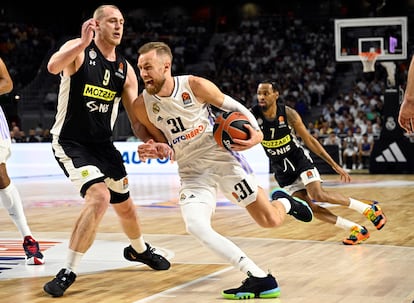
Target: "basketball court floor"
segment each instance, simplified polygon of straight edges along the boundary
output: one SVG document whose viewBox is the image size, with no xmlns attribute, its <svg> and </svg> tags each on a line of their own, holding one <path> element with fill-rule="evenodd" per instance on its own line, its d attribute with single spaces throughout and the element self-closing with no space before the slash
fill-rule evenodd
<svg viewBox="0 0 414 303">
<path fill-rule="evenodd" d="M 34 236 L 39 240 L 47 262 L 42 266 L 25 266 L 20 236 L 4 209 L 0 208 L 0 302 L 89 302 L 140 303 L 227 302 L 220 295 L 221 290 L 239 286 L 246 277 L 209 251 L 186 233 L 177 204 L 179 180 L 176 174 L 156 175 L 143 175 L 135 174 L 130 176 L 131 192 L 134 198 L 146 240 L 172 262 L 170 270 L 157 272 L 140 263 L 134 264 L 123 259 L 123 248 L 129 244 L 120 227 L 113 211 L 110 207 L 99 228 L 97 237 L 92 247 L 85 255 L 79 268 L 77 279 L 62 298 L 51 298 L 42 291 L 43 284 L 52 278 L 64 264 L 71 228 L 82 205 L 82 200 L 67 179 L 62 176 L 19 178 L 14 179 L 24 201 L 26 214 Z M 376 230 L 368 220 L 351 210 L 327 205 L 335 213 L 365 225 L 371 233 L 371 238 L 359 246 L 344 246 L 341 241 L 349 233 L 315 219 L 309 223 L 298 222 L 288 216 L 283 226 L 273 229 L 261 229 L 248 215 L 245 210 L 232 205 L 219 193 L 216 213 L 213 219 L 213 224 L 217 231 L 230 238 L 261 266 L 276 276 L 281 288 L 281 297 L 276 299 L 253 299 L 248 302 L 309 303 L 361 303 L 411 303 L 414 299 L 414 175 L 376 175 L 362 174 L 353 176 L 352 184 L 341 184 L 337 175 L 324 176 L 326 189 L 357 197 L 371 198 L 380 201 L 389 221 L 381 231 Z M 270 174 L 257 175 L 267 191 L 276 185 Z"/>
</svg>

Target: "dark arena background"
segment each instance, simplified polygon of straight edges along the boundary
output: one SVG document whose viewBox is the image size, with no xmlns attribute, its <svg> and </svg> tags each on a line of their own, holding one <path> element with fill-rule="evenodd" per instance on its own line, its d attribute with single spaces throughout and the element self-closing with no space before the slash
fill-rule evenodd
<svg viewBox="0 0 414 303">
<path fill-rule="evenodd" d="M 396 121 L 406 86 L 408 68 L 413 54 L 414 0 L 374 0 L 162 1 L 124 1 L 110 1 L 120 8 L 125 18 L 124 35 L 119 49 L 136 69 L 137 48 L 149 41 L 166 41 L 174 53 L 173 74 L 194 74 L 210 79 L 223 91 L 251 108 L 256 102 L 256 88 L 261 79 L 274 80 L 280 87 L 280 98 L 300 114 L 309 131 L 351 176 L 351 182 L 343 183 L 338 175 L 316 155 L 312 157 L 321 173 L 325 190 L 367 202 L 378 201 L 388 221 L 380 231 L 365 217 L 347 207 L 319 202 L 335 214 L 366 227 L 370 234 L 369 239 L 358 245 L 342 245 L 351 232 L 315 218 L 309 223 L 299 222 L 289 215 L 277 229 L 259 227 L 245 209 L 231 203 L 219 191 L 212 225 L 217 232 L 230 239 L 261 267 L 276 277 L 281 290 L 281 298 L 249 301 L 268 303 L 414 303 L 414 140 L 405 135 Z M 0 207 L 0 302 L 32 303 L 67 302 L 91 303 L 224 303 L 221 290 L 239 286 L 246 276 L 202 245 L 186 231 L 178 202 L 180 182 L 176 164 L 164 158 L 141 162 L 137 154 L 138 140 L 134 137 L 125 111 L 122 107 L 114 132 L 114 143 L 122 155 L 128 175 L 130 192 L 140 219 L 145 239 L 173 264 L 168 271 L 154 271 L 144 264 L 125 260 L 123 250 L 129 244 L 113 207 L 109 207 L 97 231 L 96 239 L 78 267 L 76 282 L 57 300 L 43 292 L 43 285 L 56 274 L 65 262 L 73 226 L 85 202 L 53 158 L 50 132 L 56 111 L 59 77 L 48 73 L 46 66 L 50 57 L 66 40 L 80 35 L 81 25 L 103 1 L 4 1 L 0 2 L 0 57 L 5 61 L 14 82 L 13 92 L 0 96 L 0 103 L 8 118 L 12 140 L 12 155 L 7 163 L 8 171 L 21 196 L 29 225 L 45 257 L 45 265 L 26 267 L 20 234 L 5 208 Z M 258 145 L 244 152 L 264 191 L 269 194 L 277 185 L 262 147 Z M 139 79 L 139 92 L 144 87 Z"/>
</svg>

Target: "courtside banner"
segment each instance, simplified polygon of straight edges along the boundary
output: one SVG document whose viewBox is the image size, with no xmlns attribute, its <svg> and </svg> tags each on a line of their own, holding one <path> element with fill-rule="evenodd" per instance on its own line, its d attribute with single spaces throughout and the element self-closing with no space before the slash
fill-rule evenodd
<svg viewBox="0 0 414 303">
<path fill-rule="evenodd" d="M 63 172 L 56 161 L 52 152 L 51 143 L 13 143 L 11 146 L 11 156 L 7 163 L 8 173 L 11 178 L 21 177 L 50 176 L 59 175 L 64 176 Z M 114 144 L 121 153 L 123 157 L 128 174 L 176 174 L 178 170 L 176 162 L 172 163 L 167 159 L 149 159 L 144 163 L 139 160 L 137 149 L 141 142 L 115 142 Z M 243 152 L 256 174 L 269 173 L 269 163 L 261 145 L 257 145 L 247 151 Z"/>
</svg>

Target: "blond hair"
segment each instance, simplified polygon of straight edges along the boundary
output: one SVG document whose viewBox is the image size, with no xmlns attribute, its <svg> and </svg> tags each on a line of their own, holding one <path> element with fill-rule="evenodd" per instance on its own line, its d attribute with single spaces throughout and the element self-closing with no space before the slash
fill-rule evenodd
<svg viewBox="0 0 414 303">
<path fill-rule="evenodd" d="M 152 41 L 154 42 L 149 42 L 143 45 L 139 48 L 138 53 L 141 55 L 149 52 L 153 50 L 156 50 L 157 55 L 162 56 L 162 55 L 166 55 L 170 58 L 171 62 L 173 58 L 172 52 L 170 48 L 166 43 L 158 41 Z"/>
<path fill-rule="evenodd" d="M 99 7 L 95 9 L 93 16 L 93 18 L 99 20 L 105 15 L 104 12 L 105 8 L 112 8 L 119 11 L 121 10 L 116 6 L 115 5 L 103 4 L 105 5 L 100 5 Z"/>
</svg>

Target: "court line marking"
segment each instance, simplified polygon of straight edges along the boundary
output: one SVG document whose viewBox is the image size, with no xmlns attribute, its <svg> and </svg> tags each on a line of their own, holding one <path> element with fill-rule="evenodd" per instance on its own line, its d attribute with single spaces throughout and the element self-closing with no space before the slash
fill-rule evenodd
<svg viewBox="0 0 414 303">
<path fill-rule="evenodd" d="M 216 276 L 234 269 L 234 268 L 235 267 L 231 266 L 221 270 L 203 277 L 201 277 L 197 279 L 174 287 L 153 295 L 137 301 L 132 302 L 135 303 L 143 303 L 152 302 L 152 300 L 154 300 L 158 298 L 175 298 L 178 296 L 176 295 L 169 295 L 169 293 L 172 293 L 178 290 L 183 289 L 194 284 L 205 281 L 211 279 L 212 279 Z"/>
</svg>

